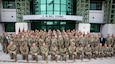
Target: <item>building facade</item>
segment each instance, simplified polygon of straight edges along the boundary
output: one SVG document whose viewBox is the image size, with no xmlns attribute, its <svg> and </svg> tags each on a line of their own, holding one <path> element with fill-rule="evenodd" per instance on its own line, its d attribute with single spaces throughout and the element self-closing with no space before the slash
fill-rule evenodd
<svg viewBox="0 0 115 64">
<path fill-rule="evenodd" d="M 100 32 L 104 34 L 106 34 L 111 33 L 109 34 L 115 33 L 115 29 L 114 31 L 115 25 L 115 1 L 113 0 L 0 0 L 0 31 L 11 32 L 15 32 L 17 33 L 19 29 L 23 30 L 32 30 L 39 29 L 46 30 L 51 29 L 51 30 L 55 29 L 59 29 L 61 30 L 66 29 L 64 30 L 70 29 L 74 29 L 87 32 L 93 32 L 95 33 Z"/>
</svg>

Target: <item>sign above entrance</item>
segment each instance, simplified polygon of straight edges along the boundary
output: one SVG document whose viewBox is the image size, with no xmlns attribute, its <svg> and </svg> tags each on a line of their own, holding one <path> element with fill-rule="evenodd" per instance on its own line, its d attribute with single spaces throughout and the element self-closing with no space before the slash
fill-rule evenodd
<svg viewBox="0 0 115 64">
<path fill-rule="evenodd" d="M 23 18 L 23 20 L 67 20 L 78 21 L 82 21 L 83 19 L 83 17 L 81 16 L 68 15 L 24 15 Z"/>
</svg>

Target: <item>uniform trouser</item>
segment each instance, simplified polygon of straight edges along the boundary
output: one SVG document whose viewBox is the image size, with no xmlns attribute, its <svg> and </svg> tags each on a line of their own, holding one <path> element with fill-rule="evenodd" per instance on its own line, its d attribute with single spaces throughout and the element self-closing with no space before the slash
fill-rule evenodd
<svg viewBox="0 0 115 64">
<path fill-rule="evenodd" d="M 22 54 L 22 57 L 24 61 L 26 59 L 28 63 L 28 54 Z"/>
<path fill-rule="evenodd" d="M 62 60 L 66 61 L 66 54 L 60 54 L 60 60 Z"/>
<path fill-rule="evenodd" d="M 32 55 L 32 59 L 35 60 L 36 60 L 37 63 L 38 61 L 38 56 L 36 55 Z"/>
<path fill-rule="evenodd" d="M 106 56 L 111 57 L 112 57 L 113 53 L 109 52 L 106 54 Z"/>
<path fill-rule="evenodd" d="M 52 60 L 56 60 L 57 62 L 57 54 L 51 54 L 51 58 Z"/>
<path fill-rule="evenodd" d="M 7 48 L 8 44 L 3 44 L 3 50 L 5 53 L 9 53 L 8 52 Z"/>
<path fill-rule="evenodd" d="M 17 55 L 13 53 L 8 53 L 10 54 L 10 58 L 12 59 L 16 59 L 14 60 L 17 61 Z"/>
<path fill-rule="evenodd" d="M 104 57 L 104 53 L 103 52 L 99 52 L 99 57 Z"/>
<path fill-rule="evenodd" d="M 42 53 L 42 58 L 47 61 L 48 61 L 48 55 Z"/>
<path fill-rule="evenodd" d="M 91 53 L 85 53 L 86 58 L 91 59 L 92 55 Z"/>
<path fill-rule="evenodd" d="M 78 51 L 77 56 L 78 59 L 79 57 L 82 61 L 84 57 L 84 54 L 83 53 L 79 53 Z"/>
<path fill-rule="evenodd" d="M 96 59 L 98 57 L 98 53 L 92 53 L 92 57 Z"/>
<path fill-rule="evenodd" d="M 74 61 L 76 59 L 76 55 L 72 53 L 69 53 L 69 58 L 71 61 L 74 55 Z"/>
</svg>

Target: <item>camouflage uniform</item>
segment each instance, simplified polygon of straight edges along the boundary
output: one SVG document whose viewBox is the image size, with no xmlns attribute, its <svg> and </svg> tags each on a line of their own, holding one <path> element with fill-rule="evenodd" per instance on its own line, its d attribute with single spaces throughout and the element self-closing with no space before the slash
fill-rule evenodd
<svg viewBox="0 0 115 64">
<path fill-rule="evenodd" d="M 65 60 L 66 62 L 66 58 L 67 54 L 66 56 L 67 50 L 67 48 L 60 48 L 60 60 Z"/>
<path fill-rule="evenodd" d="M 76 48 L 77 57 L 81 59 L 82 61 L 84 57 L 84 48 L 81 46 L 80 46 Z"/>
<path fill-rule="evenodd" d="M 27 46 L 27 45 L 22 46 L 21 44 L 20 49 L 20 51 L 22 55 L 23 60 L 25 60 L 26 59 L 28 63 L 28 54 L 29 50 Z"/>
<path fill-rule="evenodd" d="M 48 54 L 49 50 L 47 45 L 43 46 L 42 45 L 40 49 L 42 57 L 45 61 L 46 60 L 47 63 L 48 59 Z"/>
<path fill-rule="evenodd" d="M 91 47 L 87 47 L 87 45 L 84 49 L 85 58 L 86 57 L 89 59 L 91 59 L 92 55 L 92 51 Z"/>
<path fill-rule="evenodd" d="M 58 51 L 58 47 L 56 46 L 52 46 L 51 49 L 51 59 L 57 61 Z"/>
<path fill-rule="evenodd" d="M 30 49 L 30 52 L 32 55 L 33 60 L 37 60 L 35 61 L 38 62 L 38 56 L 39 50 L 37 46 L 35 47 L 32 46 Z"/>
<path fill-rule="evenodd" d="M 74 61 L 76 59 L 76 55 L 75 52 L 76 54 L 76 49 L 75 45 L 73 46 L 69 45 L 71 46 L 68 47 L 69 59 L 72 60 L 74 54 Z"/>
<path fill-rule="evenodd" d="M 17 55 L 16 51 L 17 53 L 17 48 L 15 44 L 10 45 L 10 43 L 7 48 L 8 50 L 9 55 L 10 53 L 10 58 L 12 59 L 16 59 L 14 60 L 17 61 Z"/>
</svg>

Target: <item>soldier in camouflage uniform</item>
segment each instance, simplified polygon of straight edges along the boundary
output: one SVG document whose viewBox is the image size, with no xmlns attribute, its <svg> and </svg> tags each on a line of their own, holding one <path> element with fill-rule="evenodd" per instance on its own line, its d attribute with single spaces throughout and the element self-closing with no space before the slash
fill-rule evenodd
<svg viewBox="0 0 115 64">
<path fill-rule="evenodd" d="M 112 44 L 109 44 L 107 52 L 107 55 L 110 57 L 112 57 L 114 53 L 114 51 L 111 45 Z"/>
<path fill-rule="evenodd" d="M 70 43 L 69 42 L 69 38 L 67 34 L 62 35 L 64 36 L 64 43 L 66 48 L 68 48 L 68 47 Z"/>
<path fill-rule="evenodd" d="M 60 60 L 62 60 L 66 61 L 66 59 L 67 53 L 66 55 L 67 51 L 67 48 L 63 45 L 65 44 L 63 44 L 60 49 Z"/>
<path fill-rule="evenodd" d="M 103 47 L 103 53 L 104 57 L 107 57 L 108 48 L 106 43 Z"/>
<path fill-rule="evenodd" d="M 16 51 L 17 53 L 17 48 L 15 44 L 14 45 L 13 41 L 11 41 L 7 48 L 8 50 L 9 55 L 10 53 L 10 58 L 13 59 L 15 59 L 15 63 L 17 60 L 17 55 Z"/>
<path fill-rule="evenodd" d="M 101 42 L 99 45 L 98 52 L 98 54 L 100 58 L 104 57 L 103 49 L 102 44 Z"/>
<path fill-rule="evenodd" d="M 44 42 L 40 49 L 41 53 L 43 59 L 47 61 L 45 62 L 48 62 L 48 54 L 49 50 L 47 45 L 44 43 L 46 42 Z"/>
<path fill-rule="evenodd" d="M 98 45 L 96 43 L 93 48 L 92 46 L 92 56 L 95 60 L 98 56 Z"/>
<path fill-rule="evenodd" d="M 64 42 L 63 38 L 61 34 L 59 34 L 58 39 L 58 48 L 61 48 L 61 45 L 65 43 Z"/>
<path fill-rule="evenodd" d="M 68 47 L 69 59 L 72 60 L 74 54 L 74 62 L 76 58 L 76 47 L 74 42 L 71 42 L 71 45 Z"/>
<path fill-rule="evenodd" d="M 112 46 L 112 38 L 109 33 L 107 39 L 106 43 L 107 45 L 111 44 Z"/>
<path fill-rule="evenodd" d="M 52 47 L 51 45 L 51 59 L 56 61 L 57 62 L 58 50 L 58 48 L 54 43 Z"/>
<path fill-rule="evenodd" d="M 54 34 L 53 36 L 52 34 L 51 42 L 51 46 L 54 44 L 56 44 L 57 47 L 57 39 Z"/>
<path fill-rule="evenodd" d="M 114 55 L 115 57 L 115 43 L 113 46 Z"/>
<path fill-rule="evenodd" d="M 22 55 L 23 60 L 25 60 L 26 59 L 28 63 L 28 54 L 29 50 L 27 44 L 26 46 L 23 40 L 20 47 L 20 51 Z"/>
<path fill-rule="evenodd" d="M 88 45 L 84 48 L 84 53 L 85 57 L 86 57 L 90 60 L 92 56 L 92 47 L 91 49 L 90 44 L 86 44 Z"/>
<path fill-rule="evenodd" d="M 82 44 L 78 44 L 80 45 L 76 48 L 77 57 L 81 59 L 82 61 L 84 57 L 84 46 L 83 48 Z"/>
<path fill-rule="evenodd" d="M 35 61 L 38 62 L 38 56 L 39 50 L 35 43 L 33 43 L 30 49 L 30 52 L 32 55 L 33 60 L 37 60 Z"/>
</svg>

